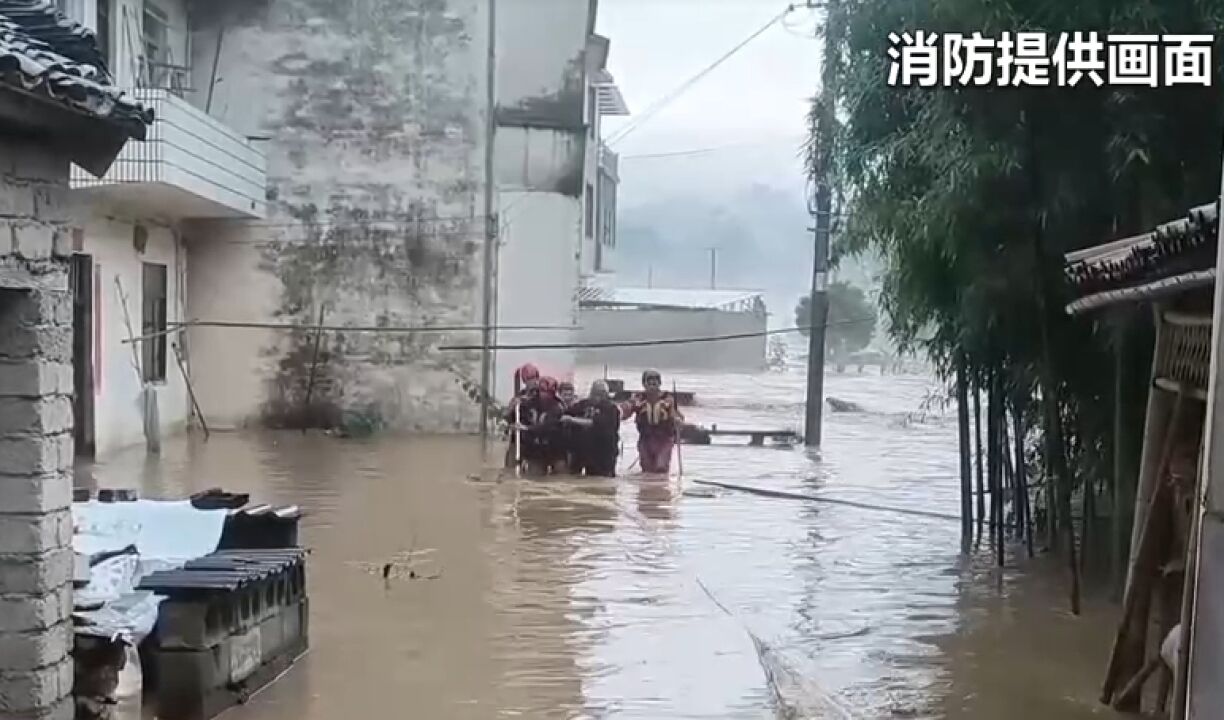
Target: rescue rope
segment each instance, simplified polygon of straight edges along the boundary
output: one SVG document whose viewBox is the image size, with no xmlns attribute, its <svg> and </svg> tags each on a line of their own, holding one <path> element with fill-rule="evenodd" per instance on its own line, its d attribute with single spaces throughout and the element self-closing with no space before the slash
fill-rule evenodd
<svg viewBox="0 0 1224 720">
<path fill-rule="evenodd" d="M 134 343 L 169 335 L 181 333 L 192 327 L 204 327 L 234 329 L 261 329 L 295 331 L 359 332 L 363 333 L 418 334 L 461 332 L 480 332 L 484 329 L 482 325 L 416 326 L 361 326 L 325 325 L 298 323 L 269 323 L 189 320 L 167 323 L 167 329 L 149 333 L 120 341 L 124 344 Z M 562 325 L 495 325 L 490 328 L 497 331 L 555 331 L 580 329 L 576 326 Z"/>
<path fill-rule="evenodd" d="M 872 504 L 842 499 L 830 498 L 813 495 L 707 480 L 691 480 L 690 482 L 706 486 L 717 487 L 771 498 L 797 500 L 841 505 L 868 510 L 890 512 L 950 521 L 961 522 L 961 516 L 938 512 Z"/>
<path fill-rule="evenodd" d="M 856 714 L 833 694 L 804 677 L 791 666 L 790 662 L 755 632 L 746 620 L 719 600 L 697 573 L 680 562 L 677 569 L 686 574 L 714 605 L 740 626 L 752 643 L 766 682 L 780 715 L 785 718 L 814 717 L 835 717 L 841 720 L 856 720 Z M 651 524 L 637 508 L 614 502 L 613 504 L 628 516 L 642 529 L 649 540 L 661 546 L 668 553 L 678 558 L 682 557 L 672 540 L 653 531 Z M 799 705 L 782 691 L 781 686 L 785 680 L 790 680 L 789 685 L 801 685 L 803 692 L 822 706 L 817 714 L 803 713 Z M 623 548 L 625 542 L 617 538 Z"/>
</svg>

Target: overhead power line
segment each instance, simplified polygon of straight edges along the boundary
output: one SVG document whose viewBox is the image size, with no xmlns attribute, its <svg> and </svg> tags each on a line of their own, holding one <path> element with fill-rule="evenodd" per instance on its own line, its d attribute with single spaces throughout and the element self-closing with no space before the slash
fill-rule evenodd
<svg viewBox="0 0 1224 720">
<path fill-rule="evenodd" d="M 642 347 L 706 343 L 744 339 L 749 339 L 777 335 L 803 332 L 810 329 L 806 326 L 773 330 L 713 336 L 656 339 L 633 341 L 619 341 L 584 343 L 528 344 L 494 345 L 488 349 L 495 350 L 557 350 L 580 349 L 600 349 L 622 347 Z M 825 323 L 824 327 L 851 325 L 875 321 L 875 317 L 864 317 L 849 320 Z M 486 349 L 480 345 L 450 345 L 437 347 L 439 351 L 469 351 Z"/>
<path fill-rule="evenodd" d="M 799 145 L 803 142 L 803 138 L 797 136 L 793 138 L 775 138 L 768 140 L 751 141 L 683 150 L 653 153 L 630 154 L 619 156 L 619 161 L 654 159 L 700 155 L 730 150 L 794 142 Z"/>
<path fill-rule="evenodd" d="M 779 22 L 796 8 L 792 4 L 721 56 L 711 64 L 690 78 L 650 106 L 627 125 L 612 135 L 606 143 L 610 146 L 618 143 L 663 109 L 679 98 L 701 80 Z"/>
</svg>

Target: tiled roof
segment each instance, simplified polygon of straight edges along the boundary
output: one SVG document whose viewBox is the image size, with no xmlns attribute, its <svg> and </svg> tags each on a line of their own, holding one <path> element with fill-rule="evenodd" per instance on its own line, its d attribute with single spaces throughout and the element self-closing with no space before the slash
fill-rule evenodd
<svg viewBox="0 0 1224 720">
<path fill-rule="evenodd" d="M 1071 314 L 1121 302 L 1151 299 L 1210 284 L 1214 281 L 1217 246 L 1217 204 L 1194 207 L 1184 219 L 1163 224 L 1151 232 L 1070 253 L 1066 256 L 1065 274 L 1077 298 L 1066 308 Z"/>
<path fill-rule="evenodd" d="M 153 113 L 128 97 L 113 84 L 92 32 L 60 14 L 50 0 L 0 0 L 0 82 L 60 103 L 77 112 L 119 125 L 133 138 L 144 139 L 147 127 L 153 120 Z"/>
</svg>

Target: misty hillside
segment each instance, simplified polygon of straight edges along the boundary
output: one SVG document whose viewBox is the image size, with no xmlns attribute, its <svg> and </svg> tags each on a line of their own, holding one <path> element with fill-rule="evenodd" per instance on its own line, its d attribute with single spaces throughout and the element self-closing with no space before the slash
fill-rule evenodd
<svg viewBox="0 0 1224 720">
<path fill-rule="evenodd" d="M 802 195 L 755 183 L 732 193 L 673 194 L 619 209 L 615 276 L 619 285 L 645 286 L 650 276 L 655 287 L 709 287 L 711 247 L 717 248 L 717 287 L 765 290 L 773 327 L 793 325 L 793 309 L 798 298 L 809 291 L 811 280 L 812 246 L 811 220 Z M 874 296 L 875 263 L 850 258 L 837 270 L 836 277 L 864 288 Z"/>
</svg>

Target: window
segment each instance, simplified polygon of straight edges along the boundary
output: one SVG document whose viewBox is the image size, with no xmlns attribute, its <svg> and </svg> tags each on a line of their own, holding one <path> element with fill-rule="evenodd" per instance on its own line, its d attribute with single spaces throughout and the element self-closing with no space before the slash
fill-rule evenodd
<svg viewBox="0 0 1224 720">
<path fill-rule="evenodd" d="M 69 19 L 80 23 L 84 23 L 85 17 L 84 9 L 85 4 L 84 0 L 55 0 L 54 4 L 56 8 Z"/>
<path fill-rule="evenodd" d="M 142 343 L 142 363 L 145 382 L 163 382 L 166 378 L 167 337 L 165 333 L 167 326 L 167 268 L 165 264 L 144 263 L 142 283 L 142 335 L 147 338 Z M 146 337 L 155 333 L 162 333 L 153 338 Z"/>
<path fill-rule="evenodd" d="M 97 0 L 96 27 L 96 34 L 100 51 L 103 57 L 111 67 L 115 65 L 110 53 L 111 40 L 110 9 L 111 0 Z"/>
<path fill-rule="evenodd" d="M 594 232 L 595 210 L 595 204 L 594 191 L 591 184 L 587 182 L 585 193 L 585 235 L 589 238 L 593 237 Z"/>
<path fill-rule="evenodd" d="M 163 87 L 165 70 L 168 63 L 168 18 L 163 10 L 149 0 L 145 0 L 143 7 L 143 25 L 144 75 L 142 84 L 146 87 Z"/>
<path fill-rule="evenodd" d="M 590 138 L 595 138 L 597 125 L 598 111 L 598 93 L 597 89 L 593 87 L 588 87 L 588 130 Z"/>
</svg>

